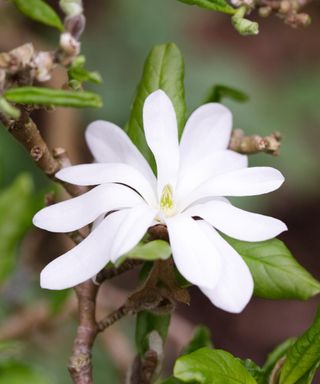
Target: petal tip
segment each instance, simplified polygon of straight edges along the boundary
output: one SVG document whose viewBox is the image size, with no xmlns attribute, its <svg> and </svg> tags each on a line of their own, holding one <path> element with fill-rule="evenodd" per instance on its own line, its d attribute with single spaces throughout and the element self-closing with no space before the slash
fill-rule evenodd
<svg viewBox="0 0 320 384">
<path fill-rule="evenodd" d="M 157 104 L 163 101 L 168 101 L 168 99 L 171 103 L 171 101 L 169 97 L 166 93 L 166 92 L 161 89 L 159 89 L 149 94 L 145 100 L 144 104 L 147 105 L 150 103 L 154 103 Z"/>
</svg>

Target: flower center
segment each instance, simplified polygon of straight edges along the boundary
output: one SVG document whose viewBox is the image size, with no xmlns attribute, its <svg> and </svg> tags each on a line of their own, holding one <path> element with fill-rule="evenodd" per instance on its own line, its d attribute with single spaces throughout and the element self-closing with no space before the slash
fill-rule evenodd
<svg viewBox="0 0 320 384">
<path fill-rule="evenodd" d="M 173 216 L 174 215 L 176 211 L 176 207 L 173 198 L 173 189 L 171 185 L 170 184 L 166 184 L 163 188 L 162 194 L 160 200 L 160 208 L 163 214 L 167 217 Z"/>
</svg>

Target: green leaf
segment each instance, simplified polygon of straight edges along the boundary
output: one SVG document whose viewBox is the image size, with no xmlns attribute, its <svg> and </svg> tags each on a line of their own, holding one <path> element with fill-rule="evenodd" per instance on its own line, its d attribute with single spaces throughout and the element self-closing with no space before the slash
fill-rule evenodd
<svg viewBox="0 0 320 384">
<path fill-rule="evenodd" d="M 34 197 L 33 186 L 31 178 L 28 175 L 24 174 L 17 178 L 13 184 L 5 190 L 0 192 L 0 282 L 3 282 L 11 272 L 15 264 L 15 252 L 18 244 L 27 229 L 31 227 L 31 220 L 37 209 L 36 203 Z"/>
<path fill-rule="evenodd" d="M 228 86 L 220 85 L 215 85 L 209 90 L 208 94 L 203 103 L 203 104 L 213 102 L 221 102 L 224 98 L 228 98 L 239 102 L 245 102 L 249 100 L 249 96 L 245 93 L 242 91 Z"/>
<path fill-rule="evenodd" d="M 223 235 L 223 236 L 238 253 L 243 257 L 251 272 L 254 280 L 255 285 L 254 292 L 256 296 L 271 299 L 300 299 L 305 300 L 319 293 L 320 291 L 320 283 L 309 274 L 293 257 L 291 253 L 282 241 L 277 239 L 273 239 L 261 242 L 246 242 L 233 239 Z"/>
<path fill-rule="evenodd" d="M 138 313 L 136 322 L 135 339 L 138 352 L 142 357 L 147 350 L 149 346 L 148 337 L 153 330 L 157 331 L 164 342 L 167 335 L 169 325 L 170 321 L 170 315 L 161 315 L 152 313 L 148 311 L 142 311 Z"/>
<path fill-rule="evenodd" d="M 313 384 L 314 382 L 313 380 L 315 375 L 317 372 L 320 366 L 320 362 L 318 362 L 315 366 L 296 382 L 296 384 Z"/>
<path fill-rule="evenodd" d="M 83 92 L 37 87 L 20 87 L 18 88 L 13 88 L 6 91 L 4 95 L 8 101 L 20 104 L 35 105 L 57 106 L 82 108 L 83 107 L 102 107 L 102 102 L 99 95 L 89 92 Z"/>
<path fill-rule="evenodd" d="M 15 341 L 9 340 L 7 341 L 1 341 L 0 344 L 0 364 L 1 366 L 1 362 L 14 359 L 15 358 L 20 355 L 23 349 L 23 343 L 19 341 Z"/>
<path fill-rule="evenodd" d="M 266 381 L 265 374 L 262 368 L 256 364 L 253 360 L 249 359 L 244 359 L 246 360 L 241 360 L 242 363 L 247 370 L 255 380 L 256 380 L 257 384 L 266 384 Z"/>
<path fill-rule="evenodd" d="M 6 361 L 4 362 L 0 362 L 0 382 L 7 384 L 49 384 L 50 382 L 45 375 L 41 373 L 36 369 L 22 362 L 14 361 Z"/>
<path fill-rule="evenodd" d="M 186 108 L 184 92 L 184 64 L 182 55 L 176 45 L 172 43 L 166 44 L 155 46 L 151 51 L 147 58 L 145 63 L 142 77 L 138 87 L 132 107 L 131 113 L 127 128 L 127 133 L 131 139 L 155 170 L 155 162 L 152 154 L 146 142 L 143 126 L 142 114 L 144 102 L 148 95 L 161 88 L 170 98 L 173 103 L 177 117 L 179 132 L 181 134 L 185 123 L 186 113 Z"/>
<path fill-rule="evenodd" d="M 259 32 L 259 24 L 256 22 L 254 22 L 245 18 L 244 17 L 247 12 L 247 7 L 245 6 L 241 6 L 243 7 L 238 8 L 232 18 L 232 23 L 234 27 L 240 34 L 245 36 L 248 35 L 257 35 Z"/>
<path fill-rule="evenodd" d="M 87 71 L 84 67 L 85 63 L 85 58 L 83 55 L 79 55 L 73 62 L 71 66 L 68 71 L 69 81 L 75 80 L 81 83 L 88 81 L 93 83 L 100 84 L 102 81 L 101 75 L 97 72 L 91 72 Z"/>
<path fill-rule="evenodd" d="M 69 289 L 63 289 L 65 290 L 55 291 L 46 291 L 46 295 L 49 300 L 52 314 L 55 315 L 59 313 L 64 307 L 63 307 L 67 300 L 70 296 L 71 290 Z"/>
<path fill-rule="evenodd" d="M 183 355 L 192 353 L 193 352 L 203 347 L 213 347 L 211 340 L 211 336 L 210 331 L 207 327 L 203 326 L 199 326 L 195 328 L 194 334 L 191 340 L 188 344 L 184 349 L 182 353 Z"/>
<path fill-rule="evenodd" d="M 126 258 L 146 260 L 148 261 L 159 260 L 165 260 L 170 258 L 172 252 L 170 246 L 167 241 L 161 240 L 155 240 L 146 244 L 138 245 L 135 247 L 125 255 Z"/>
<path fill-rule="evenodd" d="M 16 108 L 7 101 L 4 97 L 0 97 L 0 112 L 4 114 L 6 116 L 15 120 L 19 118 L 21 113 L 20 114 L 20 110 Z"/>
<path fill-rule="evenodd" d="M 191 381 L 202 384 L 256 384 L 255 380 L 237 358 L 233 357 L 230 353 L 220 350 L 206 348 L 202 348 L 188 355 L 184 355 L 177 360 L 174 367 L 174 377 L 188 383 Z"/>
<path fill-rule="evenodd" d="M 179 384 L 183 383 L 183 382 L 173 377 L 170 377 L 165 380 L 160 382 L 162 383 L 160 384 Z"/>
<path fill-rule="evenodd" d="M 285 356 L 288 351 L 296 341 L 296 338 L 291 338 L 286 340 L 275 348 L 268 356 L 266 361 L 263 367 L 263 370 L 266 376 L 268 377 L 272 371 L 276 363 L 284 356 Z"/>
<path fill-rule="evenodd" d="M 318 310 L 315 321 L 309 329 L 301 336 L 297 340 L 288 352 L 286 360 L 281 370 L 279 384 L 294 384 L 316 366 L 320 360 L 320 310 Z"/>
<path fill-rule="evenodd" d="M 41 0 L 13 0 L 14 3 L 20 12 L 21 12 L 30 18 L 37 21 L 42 23 L 56 28 L 62 32 L 64 28 L 62 22 L 57 14 L 48 4 Z"/>
<path fill-rule="evenodd" d="M 237 11 L 235 9 L 228 4 L 227 1 L 223 0 L 177 0 L 179 1 L 190 5 L 194 5 L 207 9 L 221 12 L 229 14 L 233 14 Z"/>
</svg>

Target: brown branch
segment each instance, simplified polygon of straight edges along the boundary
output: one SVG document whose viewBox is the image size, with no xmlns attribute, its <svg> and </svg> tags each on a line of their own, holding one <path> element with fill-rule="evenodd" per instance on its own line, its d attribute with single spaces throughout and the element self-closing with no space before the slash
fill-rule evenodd
<svg viewBox="0 0 320 384">
<path fill-rule="evenodd" d="M 79 285 L 75 289 L 79 303 L 79 323 L 76 336 L 74 343 L 72 355 L 70 358 L 68 368 L 73 381 L 76 384 L 92 384 L 93 382 L 92 373 L 91 350 L 96 337 L 98 330 L 95 317 L 96 303 L 96 296 L 99 288 L 90 280 Z"/>
<path fill-rule="evenodd" d="M 98 330 L 98 332 L 102 332 L 103 331 L 124 317 L 128 315 L 132 315 L 136 314 L 139 310 L 138 306 L 135 308 L 132 306 L 125 304 L 98 322 L 97 326 Z"/>
<path fill-rule="evenodd" d="M 138 260 L 128 259 L 119 266 L 118 268 L 114 267 L 107 267 L 100 271 L 97 275 L 95 279 L 95 283 L 99 285 L 100 284 L 104 281 L 107 280 L 111 279 L 119 275 L 129 271 L 142 264 L 143 264 L 143 260 Z"/>
<path fill-rule="evenodd" d="M 280 149 L 282 137 L 281 137 L 280 133 L 276 132 L 264 137 L 257 135 L 251 135 L 247 136 L 241 129 L 235 129 L 232 133 L 229 145 L 229 149 L 244 154 L 253 154 L 257 153 L 262 152 L 274 155 L 278 155 Z"/>
<path fill-rule="evenodd" d="M 71 196 L 77 196 L 83 193 L 85 189 L 81 187 L 67 183 L 63 183 L 55 179 L 55 175 L 58 170 L 61 169 L 64 164 L 59 161 L 60 152 L 55 158 L 49 149 L 46 143 L 42 137 L 37 126 L 31 118 L 28 110 L 21 107 L 21 114 L 19 120 L 8 120 L 2 115 L 0 115 L 0 120 L 7 129 L 9 133 L 13 135 L 17 141 L 23 145 L 38 167 L 51 179 L 60 183 Z"/>
</svg>

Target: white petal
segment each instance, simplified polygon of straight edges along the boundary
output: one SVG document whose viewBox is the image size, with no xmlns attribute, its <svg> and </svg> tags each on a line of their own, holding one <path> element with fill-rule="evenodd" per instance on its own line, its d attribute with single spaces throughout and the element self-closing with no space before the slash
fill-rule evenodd
<svg viewBox="0 0 320 384">
<path fill-rule="evenodd" d="M 134 191 L 124 186 L 116 184 L 101 185 L 78 197 L 58 203 L 40 210 L 33 218 L 34 225 L 40 228 L 53 232 L 70 232 L 83 227 L 92 222 L 99 216 L 110 211 L 134 206 L 143 203 L 142 198 Z"/>
<path fill-rule="evenodd" d="M 112 243 L 115 235 L 118 231 L 120 226 L 127 214 L 127 210 L 123 210 L 111 214 L 84 240 L 78 245 L 63 255 L 54 260 L 50 263 L 41 271 L 40 282 L 42 288 L 53 289 L 59 290 L 69 288 L 81 283 L 96 275 L 110 260 Z"/>
<path fill-rule="evenodd" d="M 189 208 L 184 212 L 192 216 L 198 216 L 211 224 L 215 228 L 231 237 L 245 241 L 262 241 L 276 237 L 283 231 L 287 230 L 287 226 L 281 221 L 271 217 L 245 211 L 235 207 L 228 203 L 218 200 L 214 200 L 204 204 L 196 205 Z"/>
<path fill-rule="evenodd" d="M 111 260 L 114 262 L 121 256 L 129 251 L 135 246 L 136 246 L 145 234 L 147 230 L 152 224 L 154 219 L 158 212 L 158 210 L 153 209 L 148 206 L 144 204 L 143 205 L 137 206 L 127 211 L 127 214 L 124 219 L 118 231 L 115 235 L 113 241 L 111 256 Z"/>
<path fill-rule="evenodd" d="M 218 103 L 212 103 L 201 106 L 193 112 L 188 120 L 183 133 L 180 144 L 181 162 L 181 167 L 186 168 L 198 161 L 199 158 L 208 156 L 214 151 L 219 150 L 223 150 L 227 148 L 229 143 L 232 126 L 232 114 L 226 107 Z"/>
<path fill-rule="evenodd" d="M 186 168 L 183 168 L 179 174 L 179 176 L 176 194 L 178 200 L 187 195 L 202 183 L 215 176 L 232 171 L 248 167 L 248 157 L 230 150 L 220 150 L 211 153 L 209 156 L 201 157 L 195 161 L 195 163 Z"/>
<path fill-rule="evenodd" d="M 122 163 L 105 163 L 103 164 L 85 164 L 64 168 L 56 174 L 57 178 L 66 182 L 79 185 L 97 185 L 111 182 L 125 184 L 139 192 L 147 201 L 149 204 L 156 205 L 156 184 L 151 185 L 141 172 L 129 165 Z"/>
<path fill-rule="evenodd" d="M 125 132 L 119 127 L 112 123 L 105 121 L 95 121 L 89 125 L 86 131 L 86 137 L 87 143 L 94 157 L 97 162 L 106 163 L 110 162 L 117 163 L 125 163 L 130 165 L 137 169 L 148 178 L 149 182 L 154 182 L 155 177 L 148 163 L 143 156 L 131 141 Z"/>
<path fill-rule="evenodd" d="M 193 284 L 203 286 L 212 289 L 216 284 L 220 276 L 221 268 L 221 261 L 219 253 L 216 248 L 194 220 L 185 214 L 181 214 L 174 217 L 165 219 L 168 230 L 173 257 L 176 265 L 180 273 L 189 281 Z"/>
<path fill-rule="evenodd" d="M 251 167 L 230 172 L 216 176 L 202 184 L 180 202 L 180 206 L 184 208 L 201 198 L 213 196 L 250 196 L 264 194 L 278 189 L 284 181 L 283 175 L 276 169 L 269 167 Z"/>
<path fill-rule="evenodd" d="M 176 116 L 174 108 L 170 99 L 162 90 L 158 90 L 147 97 L 144 104 L 143 111 L 143 119 L 145 135 L 148 145 L 153 153 L 154 154 L 157 166 L 158 192 L 160 196 L 164 185 L 171 184 L 175 189 L 177 175 L 179 164 L 179 155 L 178 132 Z"/>
<path fill-rule="evenodd" d="M 198 225 L 206 232 L 208 237 L 218 248 L 221 254 L 222 260 L 222 271 L 220 279 L 214 289 L 208 289 L 204 287 L 199 287 L 214 305 L 226 311 L 233 313 L 239 313 L 244 309 L 252 296 L 254 285 L 250 271 L 243 259 L 213 228 L 203 221 L 197 221 Z"/>
</svg>

